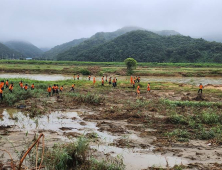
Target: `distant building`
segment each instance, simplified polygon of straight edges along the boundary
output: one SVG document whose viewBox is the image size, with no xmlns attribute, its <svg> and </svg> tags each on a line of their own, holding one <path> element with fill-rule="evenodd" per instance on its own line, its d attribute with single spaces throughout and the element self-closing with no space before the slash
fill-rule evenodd
<svg viewBox="0 0 222 170">
<path fill-rule="evenodd" d="M 32 60 L 32 58 L 26 58 L 26 60 Z"/>
</svg>

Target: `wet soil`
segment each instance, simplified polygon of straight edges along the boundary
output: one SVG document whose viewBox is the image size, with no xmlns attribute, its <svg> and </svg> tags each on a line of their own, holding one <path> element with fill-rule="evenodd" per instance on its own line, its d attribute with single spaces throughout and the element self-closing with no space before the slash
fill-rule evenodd
<svg viewBox="0 0 222 170">
<path fill-rule="evenodd" d="M 196 92 L 185 92 L 169 90 L 157 90 L 150 93 L 142 92 L 140 98 L 137 98 L 134 91 L 130 89 L 128 90 L 115 89 L 111 88 L 109 91 L 101 91 L 100 96 L 105 97 L 105 102 L 96 105 L 75 101 L 63 95 L 59 97 L 41 98 L 20 102 L 27 105 L 26 109 L 18 109 L 0 108 L 0 131 L 1 137 L 0 142 L 0 146 L 10 152 L 16 161 L 35 139 L 35 134 L 44 133 L 46 137 L 46 147 L 52 147 L 55 142 L 68 142 L 83 134 L 95 140 L 91 141 L 91 148 L 96 150 L 100 153 L 113 157 L 121 154 L 127 170 L 136 170 L 162 167 L 163 168 L 173 168 L 173 166 L 182 164 L 188 169 L 220 169 L 222 162 L 221 157 L 222 153 L 221 149 L 221 145 L 213 145 L 207 140 L 191 140 L 187 142 L 177 142 L 162 135 L 166 132 L 175 129 L 178 125 L 169 124 L 168 119 L 167 110 L 160 110 L 162 106 L 152 101 L 163 99 L 169 99 L 173 101 L 206 101 L 217 102 L 222 100 L 213 94 L 203 94 L 200 100 Z M 39 110 L 44 110 L 41 115 L 36 115 L 30 119 L 31 112 L 29 108 L 34 104 L 32 103 L 37 103 Z M 154 103 L 143 110 L 143 106 L 137 106 L 138 101 L 150 101 Z M 0 155 L 4 154 L 0 160 L 5 161 L 9 159 L 8 155 L 0 151 Z M 209 85 L 205 88 L 217 89 L 222 87 L 221 86 Z M 181 114 L 188 113 L 187 108 L 180 107 Z M 88 91 L 82 90 L 80 93 L 85 95 L 89 91 L 93 91 L 93 88 L 89 88 Z M 15 154 L 17 149 L 20 155 Z"/>
</svg>

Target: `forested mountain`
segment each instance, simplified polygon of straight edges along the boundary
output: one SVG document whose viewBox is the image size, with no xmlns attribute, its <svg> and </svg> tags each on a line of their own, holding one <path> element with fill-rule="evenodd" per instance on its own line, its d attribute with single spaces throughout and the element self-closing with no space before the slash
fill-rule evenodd
<svg viewBox="0 0 222 170">
<path fill-rule="evenodd" d="M 40 56 L 44 53 L 41 50 L 32 44 L 28 42 L 18 41 L 9 41 L 4 43 L 7 47 L 12 49 L 22 54 L 22 58 L 35 58 L 42 57 Z"/>
<path fill-rule="evenodd" d="M 0 58 L 3 59 L 10 59 L 8 58 L 12 59 L 17 58 L 17 59 L 21 57 L 21 54 L 11 49 L 4 45 L 5 44 L 0 43 Z"/>
<path fill-rule="evenodd" d="M 130 32 L 111 40 L 107 42 L 104 37 L 104 34 L 100 33 L 96 34 L 96 41 L 92 42 L 98 42 L 101 44 L 96 43 L 96 45 L 87 46 L 87 43 L 83 42 L 82 45 L 77 46 L 65 52 L 58 55 L 58 60 L 66 60 L 89 61 L 124 61 L 125 58 L 131 57 L 135 58 L 138 62 L 222 62 L 222 44 L 214 42 L 209 42 L 202 39 L 194 39 L 188 36 L 177 35 L 171 36 L 161 36 L 149 31 L 139 30 Z M 92 39 L 88 39 L 87 41 L 92 41 Z M 82 47 L 89 47 L 87 48 L 80 48 Z"/>
<path fill-rule="evenodd" d="M 79 45 L 81 43 L 87 39 L 85 38 L 80 38 L 82 39 L 77 39 L 63 44 L 55 46 L 55 47 L 47 51 L 43 54 L 43 58 L 47 59 L 51 59 L 55 58 L 58 54 L 68 50 L 72 47 Z"/>
<path fill-rule="evenodd" d="M 88 39 L 76 46 L 71 48 L 63 53 L 59 54 L 57 57 L 58 60 L 69 60 L 69 56 L 67 59 L 67 56 L 72 55 L 74 54 L 75 56 L 79 55 L 83 52 L 92 48 L 96 47 L 114 39 L 115 38 L 122 35 L 126 33 L 134 30 L 138 30 L 142 28 L 134 27 L 125 27 L 123 28 L 116 30 L 118 31 L 110 32 L 101 32 L 97 33 Z"/>
</svg>

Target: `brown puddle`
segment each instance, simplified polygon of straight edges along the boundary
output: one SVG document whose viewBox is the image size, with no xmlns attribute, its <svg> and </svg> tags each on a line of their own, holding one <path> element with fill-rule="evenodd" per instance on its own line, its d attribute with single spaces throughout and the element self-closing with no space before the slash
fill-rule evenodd
<svg viewBox="0 0 222 170">
<path fill-rule="evenodd" d="M 96 133 L 100 140 L 100 144 L 96 143 L 95 144 L 91 143 L 91 148 L 95 149 L 106 154 L 113 156 L 121 156 L 125 165 L 126 165 L 126 170 L 145 169 L 145 168 L 154 166 L 157 167 L 165 167 L 168 165 L 172 167 L 177 164 L 188 164 L 188 160 L 170 155 L 165 155 L 155 154 L 151 151 L 155 148 L 151 147 L 143 148 L 121 148 L 114 146 L 109 146 L 116 140 L 122 138 L 126 138 L 126 133 L 121 136 L 114 136 L 107 132 L 99 132 L 95 122 L 84 121 L 79 115 L 80 112 L 76 110 L 63 112 L 57 111 L 47 115 L 45 115 L 31 119 L 28 115 L 23 114 L 22 111 L 15 109 L 0 109 L 0 113 L 2 113 L 2 117 L 0 123 L 0 131 L 2 135 L 0 142 L 1 146 L 13 153 L 12 145 L 8 141 L 11 143 L 15 143 L 20 149 L 25 137 L 30 140 L 33 138 L 33 134 L 43 132 L 45 135 L 48 142 L 49 146 L 56 142 L 68 142 L 69 140 L 65 134 L 70 133 L 83 134 L 92 133 Z M 131 139 L 139 140 L 138 136 L 134 134 L 129 134 L 127 137 Z M 4 133 L 3 127 L 9 127 L 6 129 L 10 132 L 5 134 Z M 14 153 L 13 156 L 17 156 Z M 0 155 L 2 154 L 0 150 Z"/>
</svg>

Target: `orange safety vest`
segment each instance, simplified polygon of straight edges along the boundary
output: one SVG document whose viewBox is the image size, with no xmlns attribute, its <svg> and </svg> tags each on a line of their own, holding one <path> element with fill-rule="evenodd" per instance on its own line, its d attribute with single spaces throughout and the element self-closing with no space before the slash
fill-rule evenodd
<svg viewBox="0 0 222 170">
<path fill-rule="evenodd" d="M 94 78 L 93 76 L 93 82 L 95 85 L 96 80 L 95 76 Z"/>
<path fill-rule="evenodd" d="M 75 85 L 73 83 L 72 87 L 73 89 Z"/>
<path fill-rule="evenodd" d="M 13 86 L 11 84 L 9 87 L 9 90 L 13 90 Z"/>
<path fill-rule="evenodd" d="M 3 91 L 0 87 L 0 94 L 4 93 L 3 92 Z"/>
<path fill-rule="evenodd" d="M 199 85 L 199 88 L 202 89 L 203 89 L 203 85 Z"/>
<path fill-rule="evenodd" d="M 23 88 L 23 83 L 20 83 L 20 87 Z"/>
<path fill-rule="evenodd" d="M 104 78 L 102 78 L 102 83 L 104 83 Z"/>
<path fill-rule="evenodd" d="M 51 92 L 51 87 L 48 87 L 47 91 L 50 92 Z"/>
<path fill-rule="evenodd" d="M 115 83 L 115 79 L 113 79 L 113 83 Z"/>
<path fill-rule="evenodd" d="M 34 85 L 32 83 L 31 88 L 35 89 L 34 88 Z"/>
<path fill-rule="evenodd" d="M 6 83 L 7 87 L 9 84 L 7 80 Z"/>
<path fill-rule="evenodd" d="M 140 86 L 138 86 L 137 89 L 137 93 L 140 94 Z"/>
<path fill-rule="evenodd" d="M 63 89 L 63 87 L 60 87 L 60 91 L 64 90 Z"/>
<path fill-rule="evenodd" d="M 132 75 L 130 79 L 131 83 L 132 85 L 133 83 L 133 79 Z"/>
<path fill-rule="evenodd" d="M 150 85 L 148 83 L 147 87 L 147 91 L 150 91 Z"/>
<path fill-rule="evenodd" d="M 27 90 L 28 88 L 27 84 L 26 86 L 25 84 L 24 89 Z"/>
</svg>

